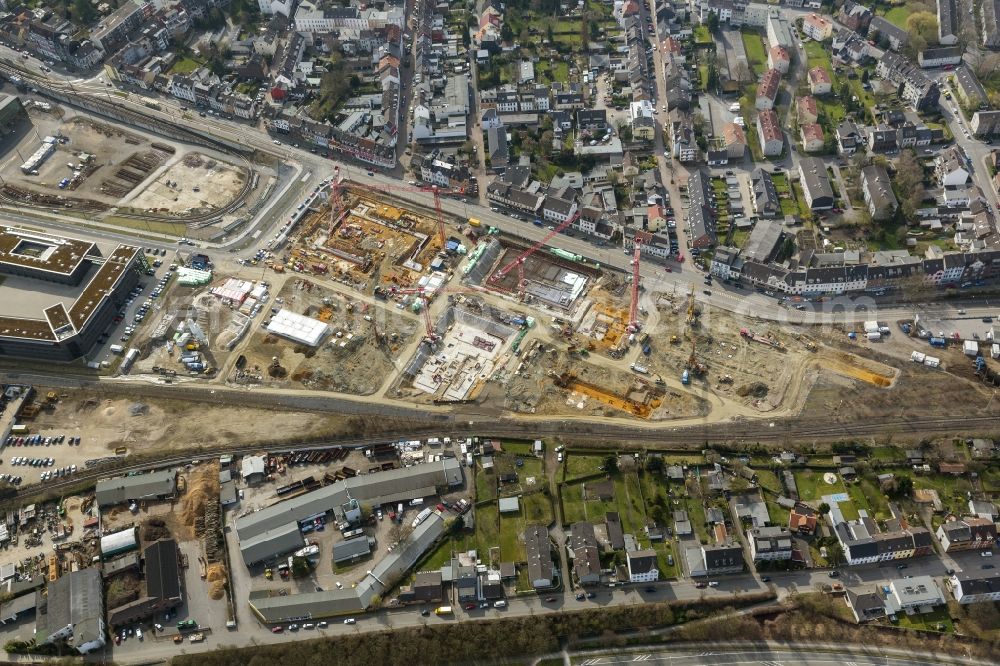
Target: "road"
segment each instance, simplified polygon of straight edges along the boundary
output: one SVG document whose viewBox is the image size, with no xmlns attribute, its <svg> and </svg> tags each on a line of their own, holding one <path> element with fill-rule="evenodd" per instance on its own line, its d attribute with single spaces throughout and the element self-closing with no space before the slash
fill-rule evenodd
<svg viewBox="0 0 1000 666">
<path fill-rule="evenodd" d="M 717 587 L 698 588 L 693 581 L 664 582 L 615 588 L 595 587 L 596 598 L 580 601 L 576 599 L 577 590 L 549 595 L 509 599 L 506 609 L 476 608 L 467 612 L 456 600 L 448 601 L 456 612 L 451 616 L 436 616 L 432 611 L 436 604 L 387 610 L 356 617 L 354 624 L 344 624 L 343 619 L 332 618 L 327 628 L 272 633 L 270 627 L 261 624 L 243 607 L 239 610 L 241 622 L 237 632 L 217 631 L 200 644 L 183 646 L 187 652 L 210 650 L 220 646 L 246 646 L 258 643 L 283 643 L 316 636 L 334 636 L 414 626 L 445 626 L 460 621 L 473 621 L 657 602 L 671 602 L 718 598 L 732 598 L 738 595 L 772 590 L 780 601 L 794 592 L 813 590 L 832 581 L 825 569 L 785 573 L 770 573 L 770 583 L 762 583 L 757 575 L 745 574 L 716 577 Z M 871 565 L 845 570 L 838 580 L 848 586 L 862 586 L 867 589 L 907 575 L 945 575 L 944 565 L 935 557 L 908 560 L 908 568 L 900 572 L 891 562 L 881 566 Z M 167 658 L 177 652 L 177 646 L 167 640 L 149 640 L 142 644 L 132 641 L 114 649 L 109 656 L 119 663 L 135 663 L 141 660 Z M 417 612 L 421 609 L 430 611 L 426 617 Z"/>
<path fill-rule="evenodd" d="M 913 305 L 895 303 L 892 296 L 876 299 L 863 295 L 844 296 L 817 303 L 806 302 L 804 311 L 793 310 L 778 304 L 774 298 L 720 284 L 707 293 L 700 287 L 704 275 L 689 263 L 673 264 L 673 273 L 666 273 L 661 264 L 646 260 L 640 270 L 646 291 L 693 291 L 701 304 L 747 317 L 794 323 L 854 323 L 875 318 L 887 320 L 912 317 Z M 368 177 L 366 168 L 323 158 L 286 144 L 275 145 L 270 136 L 255 128 L 241 126 L 211 117 L 199 118 L 199 126 L 222 138 L 242 143 L 264 153 L 295 164 L 310 175 L 293 196 L 283 197 L 288 206 L 283 212 L 279 205 L 247 227 L 246 234 L 262 231 L 254 242 L 247 244 L 242 237 L 225 244 L 200 243 L 201 247 L 223 250 L 246 246 L 249 253 L 269 243 L 271 232 L 294 207 L 302 193 L 312 190 L 338 168 L 344 179 L 375 184 L 390 190 L 400 187 L 400 181 L 390 174 L 377 173 Z M 472 202 L 442 198 L 443 211 L 462 219 L 475 216 L 485 224 L 532 242 L 540 241 L 548 231 Z M 559 235 L 549 243 L 606 266 L 630 272 L 630 257 L 619 248 L 598 246 L 582 238 Z M 125 99 L 113 99 L 148 115 L 180 124 L 186 123 L 181 103 L 158 97 L 159 110 L 149 108 L 133 95 Z M 111 97 L 106 85 L 98 79 L 73 79 L 64 75 L 56 79 L 81 94 Z M 676 186 L 670 179 L 681 177 L 681 171 L 672 175 L 663 155 L 662 117 L 660 113 L 657 134 L 658 159 L 662 160 L 661 175 L 675 205 L 680 201 Z M 393 195 L 432 210 L 434 197 L 428 192 L 405 191 Z M 967 300 L 951 304 L 954 310 L 965 307 L 972 315 L 995 314 L 990 307 Z M 660 100 L 664 99 L 660 52 L 656 50 L 653 55 Z M 968 142 L 972 156 L 989 149 L 979 142 Z M 0 56 L 16 60 L 16 53 L 0 46 Z M 683 224 L 678 224 L 679 240 L 684 241 Z M 965 139 L 960 129 L 955 134 L 960 143 Z M 977 178 L 984 177 L 980 158 Z M 986 191 L 995 199 L 995 192 L 987 186 Z M 37 65 L 37 60 L 31 59 L 28 66 Z"/>
</svg>

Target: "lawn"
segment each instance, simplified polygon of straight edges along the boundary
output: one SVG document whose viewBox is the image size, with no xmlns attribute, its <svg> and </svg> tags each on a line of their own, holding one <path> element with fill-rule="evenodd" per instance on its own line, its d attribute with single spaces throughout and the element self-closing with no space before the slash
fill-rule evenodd
<svg viewBox="0 0 1000 666">
<path fill-rule="evenodd" d="M 535 67 L 535 71 L 537 80 L 542 83 L 549 82 L 566 82 L 569 78 L 569 64 L 563 61 L 540 60 Z"/>
<path fill-rule="evenodd" d="M 792 183 L 792 189 L 794 193 L 798 214 L 802 217 L 806 217 L 811 214 L 811 210 L 805 200 L 801 187 L 798 183 Z"/>
<path fill-rule="evenodd" d="M 483 559 L 487 559 L 490 547 L 501 545 L 501 540 L 499 528 L 498 508 L 494 503 L 486 506 L 477 507 L 475 515 L 476 534 L 476 548 L 479 554 Z"/>
<path fill-rule="evenodd" d="M 699 89 L 703 91 L 707 89 L 708 83 L 709 73 L 709 69 L 707 65 L 702 64 L 698 66 L 699 78 Z"/>
<path fill-rule="evenodd" d="M 864 509 L 874 518 L 883 520 L 891 518 L 888 506 L 888 501 L 874 481 L 868 477 L 862 476 L 859 481 L 848 485 L 847 490 L 853 503 L 859 508 Z"/>
<path fill-rule="evenodd" d="M 742 40 L 747 57 L 748 63 L 755 76 L 760 76 L 767 68 L 767 57 L 763 41 L 759 33 L 755 32 L 745 31 L 742 34 Z"/>
<path fill-rule="evenodd" d="M 192 72 L 202 66 L 202 63 L 192 58 L 186 58 L 179 58 L 170 69 L 170 74 L 184 74 Z"/>
<path fill-rule="evenodd" d="M 764 157 L 760 146 L 758 133 L 756 129 L 756 111 L 754 107 L 754 103 L 748 95 L 745 95 L 739 99 L 741 114 L 744 119 L 746 129 L 745 134 L 752 157 L 753 161 L 762 161 Z"/>
<path fill-rule="evenodd" d="M 871 448 L 869 451 L 871 456 L 877 460 L 884 461 L 901 461 L 906 459 L 905 452 L 900 448 L 892 446 L 882 446 Z"/>
<path fill-rule="evenodd" d="M 847 492 L 842 480 L 838 477 L 837 482 L 831 485 L 826 483 L 823 479 L 823 472 L 807 470 L 795 471 L 794 475 L 800 498 L 805 501 L 815 500 L 819 500 L 823 495 L 827 495 Z"/>
<path fill-rule="evenodd" d="M 522 514 L 526 524 L 540 524 L 547 525 L 551 524 L 554 518 L 552 503 L 547 494 L 540 492 L 524 494 L 521 498 L 521 504 Z"/>
<path fill-rule="evenodd" d="M 569 480 L 590 475 L 601 471 L 601 466 L 606 456 L 592 456 L 570 453 L 566 455 L 565 463 L 565 474 L 564 479 Z"/>
<path fill-rule="evenodd" d="M 906 21 L 911 12 L 911 10 L 904 4 L 892 8 L 884 14 L 884 18 L 898 27 L 906 29 Z"/>
<path fill-rule="evenodd" d="M 973 489 L 969 479 L 937 474 L 913 476 L 914 488 L 927 489 L 932 488 L 937 490 L 940 499 L 946 510 L 961 516 L 966 506 L 967 499 L 966 494 Z"/>
<path fill-rule="evenodd" d="M 475 479 L 476 485 L 476 500 L 479 501 L 494 499 L 497 497 L 497 476 L 495 471 L 491 472 L 487 472 L 480 467 L 477 467 Z"/>
<path fill-rule="evenodd" d="M 526 562 L 525 546 L 521 538 L 525 524 L 523 517 L 519 514 L 505 514 L 500 516 L 500 540 L 501 561 Z M 480 557 L 484 557 L 485 553 L 480 553 Z"/>
<path fill-rule="evenodd" d="M 637 537 L 641 535 L 646 523 L 646 511 L 638 478 L 634 472 L 615 476 L 615 492 L 618 505 L 617 509 L 621 517 L 623 530 L 627 533 L 631 533 Z"/>
<path fill-rule="evenodd" d="M 799 213 L 799 209 L 793 196 L 786 174 L 772 174 L 772 179 L 779 197 L 781 205 L 781 211 L 783 215 L 795 215 Z"/>
<path fill-rule="evenodd" d="M 707 26 L 703 24 L 696 26 L 694 32 L 694 36 L 696 44 L 713 44 L 714 42 L 713 38 Z"/>
<path fill-rule="evenodd" d="M 954 627 L 947 607 L 939 607 L 929 613 L 912 615 L 907 615 L 904 613 L 897 614 L 897 624 L 899 627 L 919 630 L 952 633 L 954 632 Z"/>
<path fill-rule="evenodd" d="M 754 469 L 754 472 L 757 476 L 759 486 L 773 491 L 779 494 L 784 494 L 784 487 L 776 473 L 768 469 Z M 748 233 L 746 232 L 736 232 L 739 233 Z"/>
</svg>

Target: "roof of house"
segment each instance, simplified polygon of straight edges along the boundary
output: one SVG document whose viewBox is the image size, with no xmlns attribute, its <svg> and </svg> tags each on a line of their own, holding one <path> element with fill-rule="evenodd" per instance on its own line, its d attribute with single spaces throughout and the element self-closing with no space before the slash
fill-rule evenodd
<svg viewBox="0 0 1000 666">
<path fill-rule="evenodd" d="M 799 164 L 803 187 L 809 191 L 812 201 L 822 197 L 832 199 L 834 195 L 827 173 L 825 164 L 817 158 L 802 158 Z"/>
<path fill-rule="evenodd" d="M 799 98 L 797 101 L 797 107 L 800 117 L 804 114 L 808 114 L 814 117 L 818 117 L 818 105 L 816 99 L 811 96 L 807 95 Z"/>
<path fill-rule="evenodd" d="M 790 62 L 790 56 L 786 48 L 780 45 L 775 45 L 769 48 L 769 52 L 773 62 L 781 61 Z"/>
<path fill-rule="evenodd" d="M 780 127 L 780 123 L 776 113 L 773 109 L 768 109 L 758 113 L 758 123 L 762 134 L 763 134 L 765 141 L 776 140 L 783 140 L 782 132 Z"/>
<path fill-rule="evenodd" d="M 741 145 L 746 145 L 746 137 L 743 129 L 738 125 L 734 123 L 729 123 L 723 127 L 723 135 L 726 146 Z"/>
<path fill-rule="evenodd" d="M 528 525 L 525 529 L 524 535 L 528 569 L 528 576 L 530 581 L 541 580 L 551 580 L 553 575 L 553 566 L 550 541 L 547 528 L 541 525 Z"/>
<path fill-rule="evenodd" d="M 862 169 L 861 175 L 862 179 L 862 185 L 866 190 L 869 197 L 877 208 L 896 208 L 898 203 L 892 189 L 890 177 L 885 169 L 879 165 L 870 165 Z"/>
<path fill-rule="evenodd" d="M 657 568 L 657 555 L 656 550 L 651 550 L 632 551 L 627 554 L 627 562 L 629 571 L 632 575 L 647 573 Z"/>
<path fill-rule="evenodd" d="M 960 584 L 963 595 L 970 595 L 991 594 L 1000 592 L 1000 570 L 984 570 L 971 570 L 958 572 L 952 576 L 952 582 Z"/>
<path fill-rule="evenodd" d="M 816 66 L 808 71 L 808 76 L 810 84 L 833 83 L 830 75 L 824 67 L 820 66 Z"/>
<path fill-rule="evenodd" d="M 823 127 L 816 123 L 806 123 L 801 126 L 801 131 L 804 141 L 808 142 L 813 141 L 824 141 Z"/>
<path fill-rule="evenodd" d="M 588 522 L 577 522 L 572 525 L 571 530 L 570 544 L 574 553 L 573 564 L 574 571 L 580 579 L 599 574 L 601 569 L 598 546 L 593 524 Z"/>
<path fill-rule="evenodd" d="M 743 255 L 745 259 L 755 260 L 764 262 L 769 261 L 776 251 L 783 232 L 783 226 L 778 221 L 762 219 L 756 223 L 744 246 Z M 755 182 L 760 184 L 760 190 L 761 194 L 757 194 L 759 185 L 755 184 L 755 196 L 780 207 L 780 203 L 777 199 L 777 194 L 772 181 L 768 177 Z M 764 183 L 770 183 L 769 187 Z"/>
<path fill-rule="evenodd" d="M 870 30 L 878 32 L 878 33 L 899 41 L 904 44 L 908 41 L 909 35 L 904 29 L 900 28 L 888 20 L 881 16 L 876 15 L 871 19 Z"/>
<path fill-rule="evenodd" d="M 775 99 L 779 86 L 781 78 L 781 72 L 776 69 L 769 69 L 764 74 L 757 88 L 757 98 L 763 97 L 773 101 Z"/>
</svg>

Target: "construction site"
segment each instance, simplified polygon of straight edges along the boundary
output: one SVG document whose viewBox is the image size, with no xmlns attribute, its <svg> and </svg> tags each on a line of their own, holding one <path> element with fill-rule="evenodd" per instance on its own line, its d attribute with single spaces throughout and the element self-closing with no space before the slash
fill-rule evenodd
<svg viewBox="0 0 1000 666">
<path fill-rule="evenodd" d="M 395 206 L 373 196 L 371 191 L 335 182 L 328 204 L 306 214 L 276 270 L 290 269 L 302 273 L 329 277 L 371 295 L 377 285 L 406 288 L 416 286 L 421 278 L 432 270 L 448 270 L 452 259 L 465 252 L 460 238 L 446 239 L 443 218 L 435 218 L 410 209 Z"/>
<path fill-rule="evenodd" d="M 228 376 L 228 381 L 240 384 L 257 383 L 270 386 L 293 386 L 370 396 L 398 371 L 397 361 L 415 340 L 421 322 L 416 316 L 404 314 L 365 297 L 353 297 L 304 278 L 290 278 L 276 294 L 274 310 L 285 310 L 299 314 L 326 328 L 315 346 L 275 333 L 268 319 L 252 334 Z"/>
</svg>

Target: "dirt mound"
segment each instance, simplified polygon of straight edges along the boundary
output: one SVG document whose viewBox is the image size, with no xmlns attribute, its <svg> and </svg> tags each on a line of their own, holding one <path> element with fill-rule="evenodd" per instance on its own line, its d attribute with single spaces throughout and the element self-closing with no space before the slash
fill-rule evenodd
<svg viewBox="0 0 1000 666">
<path fill-rule="evenodd" d="M 165 522 L 161 519 L 155 518 L 151 518 L 145 522 L 142 528 L 142 540 L 150 542 L 171 537 L 171 533 Z"/>
<path fill-rule="evenodd" d="M 225 595 L 226 581 L 227 583 L 226 570 L 223 564 L 219 563 L 213 563 L 208 565 L 206 573 L 206 579 L 209 583 L 209 597 L 214 600 L 219 600 Z"/>
<path fill-rule="evenodd" d="M 749 384 L 742 385 L 736 389 L 736 393 L 741 397 L 746 397 L 751 396 L 757 398 L 763 398 L 767 396 L 769 388 L 764 382 L 753 382 Z"/>
</svg>

